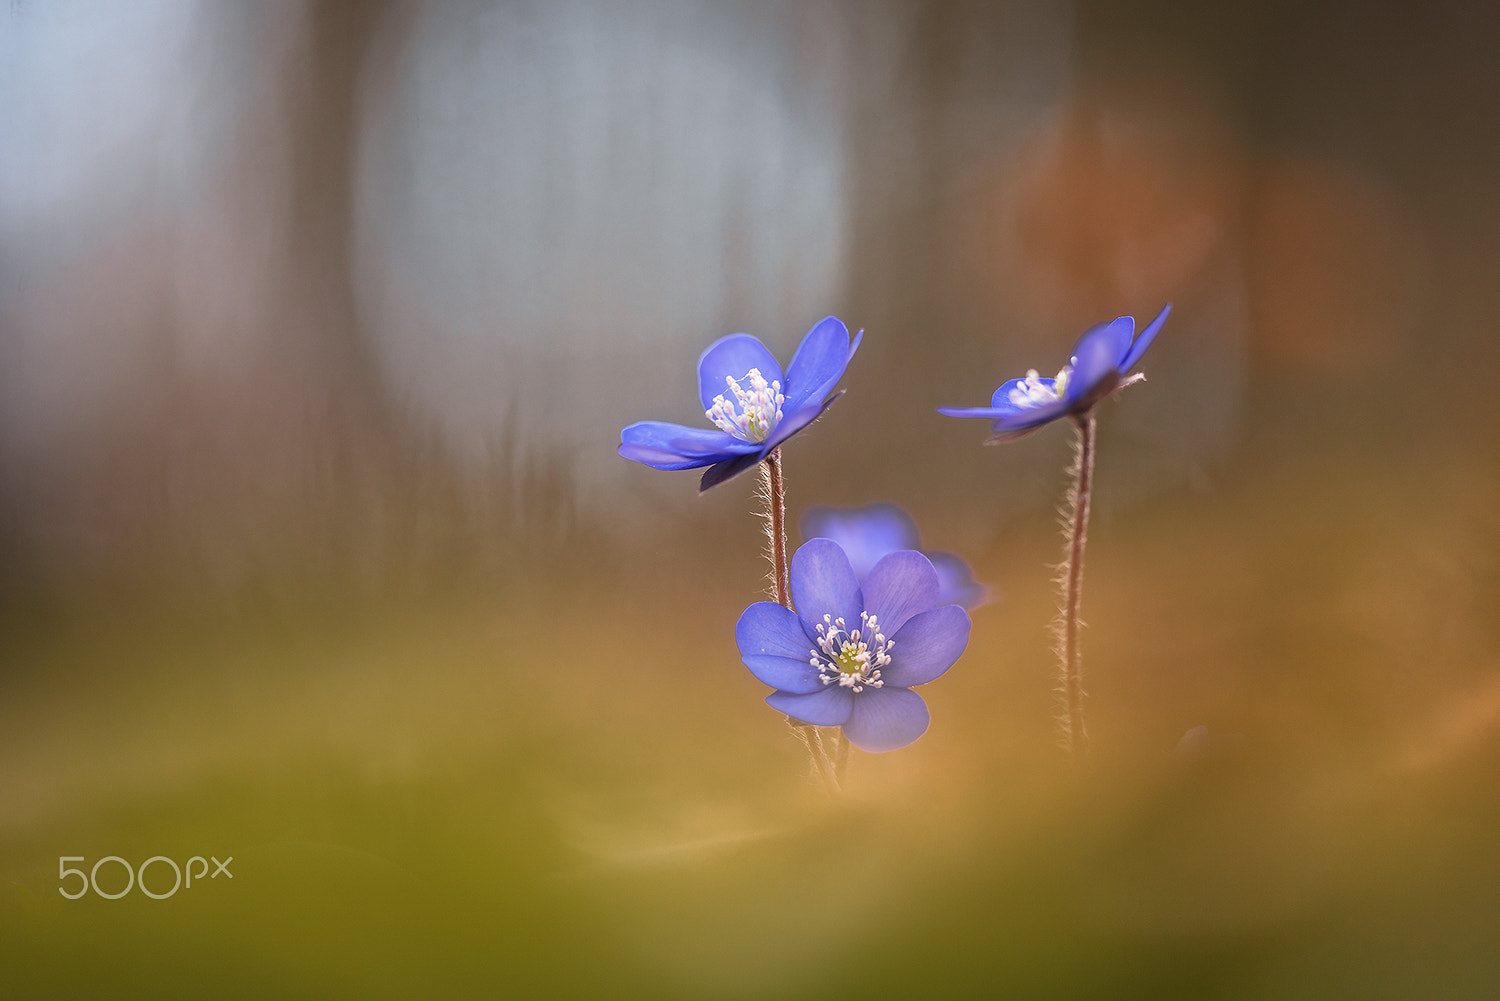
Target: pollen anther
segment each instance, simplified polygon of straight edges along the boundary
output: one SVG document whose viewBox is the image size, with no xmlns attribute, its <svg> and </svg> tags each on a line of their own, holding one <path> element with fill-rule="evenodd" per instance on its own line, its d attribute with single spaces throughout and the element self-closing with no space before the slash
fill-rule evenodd
<svg viewBox="0 0 1500 1001">
<path fill-rule="evenodd" d="M 784 395 L 779 381 L 767 382 L 758 368 L 753 368 L 740 380 L 726 375 L 725 380 L 728 396 L 721 394 L 715 397 L 712 405 L 705 413 L 706 417 L 722 430 L 743 440 L 757 443 L 765 441 L 783 417 Z M 749 390 L 742 387 L 741 382 L 748 382 Z"/>
<path fill-rule="evenodd" d="M 820 680 L 825 686 L 836 682 L 858 694 L 865 686 L 882 687 L 881 670 L 892 662 L 888 652 L 894 644 L 881 633 L 877 616 L 861 611 L 860 628 L 846 632 L 846 622 L 842 617 L 835 619 L 825 614 L 824 623 L 816 625 L 818 649 L 811 649 L 810 665 L 818 668 Z"/>
</svg>

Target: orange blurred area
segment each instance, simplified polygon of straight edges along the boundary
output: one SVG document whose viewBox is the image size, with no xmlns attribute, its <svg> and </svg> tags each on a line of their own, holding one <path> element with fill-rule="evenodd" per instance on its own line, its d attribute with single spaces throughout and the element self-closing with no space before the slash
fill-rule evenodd
<svg viewBox="0 0 1500 1001">
<path fill-rule="evenodd" d="M 1233 122 L 1207 98 L 1205 80 L 1156 76 L 1143 81 L 1103 80 L 1081 87 L 1046 130 L 1029 144 L 1016 166 L 995 180 L 996 210 L 989 239 L 1007 242 L 1001 253 L 1008 297 L 1037 321 L 1081 330 L 1122 303 L 1168 302 L 1212 282 L 1211 261 L 1235 254 L 1249 164 Z"/>
<path fill-rule="evenodd" d="M 1263 164 L 1257 172 L 1247 239 L 1250 261 L 1248 281 L 1255 306 L 1256 346 L 1267 364 L 1328 373 L 1360 374 L 1386 367 L 1401 358 L 1404 342 L 1419 324 L 1419 309 L 1429 290 L 1424 235 L 1404 213 L 1395 195 L 1378 180 L 1347 165 L 1284 157 Z"/>
</svg>

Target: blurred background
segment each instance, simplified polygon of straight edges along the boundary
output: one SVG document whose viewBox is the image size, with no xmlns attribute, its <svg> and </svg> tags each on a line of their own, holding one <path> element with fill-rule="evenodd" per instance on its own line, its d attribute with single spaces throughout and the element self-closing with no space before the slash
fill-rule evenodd
<svg viewBox="0 0 1500 1001">
<path fill-rule="evenodd" d="M 9 1 L 0 13 L 0 979 L 15 996 L 624 997 L 1492 998 L 1500 984 L 1500 566 L 1500 409 L 1489 386 L 1500 322 L 1500 14 L 1469 3 L 812 0 L 89 2 Z M 755 333 L 782 359 L 829 312 L 867 333 L 833 409 L 784 449 L 789 511 L 890 500 L 912 512 L 927 547 L 961 553 L 999 597 L 977 611 L 966 657 L 926 690 L 933 729 L 910 749 L 853 758 L 841 797 L 812 785 L 801 748 L 738 659 L 732 624 L 765 585 L 751 475 L 697 496 L 697 474 L 659 472 L 617 457 L 620 427 L 645 418 L 699 424 L 695 361 L 722 334 Z M 1060 368 L 1084 328 L 1124 313 L 1145 321 L 1170 300 L 1173 315 L 1141 366 L 1149 380 L 1103 406 L 1083 645 L 1096 766 L 1076 776 L 1058 746 L 1049 623 L 1069 434 L 1060 426 L 991 450 L 982 423 L 938 417 L 937 405 L 982 405 L 1005 378 Z M 233 871 L 165 898 L 62 898 L 56 859 L 215 856 Z"/>
</svg>

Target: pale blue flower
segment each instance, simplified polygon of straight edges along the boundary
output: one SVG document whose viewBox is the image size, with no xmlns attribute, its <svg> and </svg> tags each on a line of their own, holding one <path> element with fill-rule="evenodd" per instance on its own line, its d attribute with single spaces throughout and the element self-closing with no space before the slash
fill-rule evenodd
<svg viewBox="0 0 1500 1001">
<path fill-rule="evenodd" d="M 951 417 L 988 419 L 993 422 L 991 443 L 1013 440 L 1062 417 L 1083 414 L 1118 389 L 1142 377 L 1129 375 L 1167 318 L 1172 308 L 1169 303 L 1137 337 L 1133 317 L 1123 315 L 1111 322 L 1097 325 L 1084 333 L 1075 346 L 1069 362 L 1054 379 L 1040 377 L 1036 370 L 1029 371 L 1026 377 L 1008 381 L 995 390 L 990 407 L 939 407 L 938 412 Z"/>
<path fill-rule="evenodd" d="M 701 355 L 698 367 L 700 398 L 714 430 L 658 421 L 637 422 L 622 429 L 619 455 L 658 469 L 678 470 L 708 466 L 700 482 L 701 492 L 761 463 L 778 446 L 814 421 L 837 398 L 834 389 L 861 342 L 862 332 L 851 340 L 846 325 L 831 315 L 814 326 L 800 344 L 785 371 L 771 352 L 755 337 L 740 332 L 719 339 Z"/>
<path fill-rule="evenodd" d="M 766 600 L 750 605 L 737 622 L 736 637 L 744 663 L 758 679 L 776 689 L 765 701 L 774 708 L 799 721 L 818 726 L 840 726 L 851 743 L 869 752 L 883 752 L 906 746 L 926 732 L 931 718 L 924 700 L 912 689 L 940 677 L 963 654 L 972 627 L 967 612 L 956 604 L 941 605 L 938 575 L 931 562 L 918 551 L 900 550 L 880 558 L 861 583 L 842 547 L 821 537 L 801 546 L 791 560 L 790 587 L 796 611 Z"/>
<path fill-rule="evenodd" d="M 903 509 L 891 503 L 876 503 L 857 508 L 813 507 L 802 516 L 800 527 L 804 540 L 821 537 L 831 539 L 844 550 L 858 579 L 863 581 L 877 562 L 891 552 L 906 549 L 921 551 L 932 562 L 940 581 L 939 604 L 958 604 L 971 611 L 990 600 L 991 588 L 976 581 L 969 566 L 961 557 L 949 552 L 922 550 L 916 524 Z"/>
</svg>

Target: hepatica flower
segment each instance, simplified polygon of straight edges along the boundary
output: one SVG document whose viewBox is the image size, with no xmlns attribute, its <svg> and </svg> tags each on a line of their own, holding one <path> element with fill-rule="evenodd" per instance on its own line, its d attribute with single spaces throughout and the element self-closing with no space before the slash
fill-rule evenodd
<svg viewBox="0 0 1500 1001">
<path fill-rule="evenodd" d="M 995 391 L 989 407 L 939 407 L 939 412 L 950 417 L 991 419 L 994 433 L 990 444 L 1019 438 L 1061 417 L 1082 415 L 1107 396 L 1143 376 L 1129 376 L 1171 312 L 1170 303 L 1136 336 L 1134 317 L 1122 316 L 1108 323 L 1099 324 L 1085 332 L 1074 347 L 1069 363 L 1053 378 L 1043 378 L 1033 369 L 1024 378 L 1008 380 Z"/>
<path fill-rule="evenodd" d="M 659 421 L 640 421 L 623 429 L 618 454 L 658 469 L 677 470 L 709 466 L 699 485 L 703 491 L 761 463 L 778 446 L 816 419 L 836 397 L 834 389 L 859 345 L 862 333 L 850 340 L 846 325 L 831 315 L 815 325 L 804 338 L 784 371 L 774 356 L 757 338 L 740 332 L 717 340 L 700 357 L 698 369 L 700 397 L 712 430 Z"/>
<path fill-rule="evenodd" d="M 824 538 L 833 540 L 845 551 L 857 579 L 863 581 L 880 559 L 897 550 L 918 550 L 928 558 L 937 573 L 940 586 L 938 604 L 958 604 L 971 611 L 989 601 L 989 587 L 975 580 L 968 564 L 954 553 L 921 550 L 917 526 L 903 509 L 891 503 L 876 503 L 857 508 L 814 507 L 805 513 L 800 524 L 803 539 Z"/>
<path fill-rule="evenodd" d="M 889 751 L 911 744 L 927 730 L 931 718 L 924 700 L 911 689 L 938 678 L 957 660 L 967 645 L 971 624 L 968 614 L 958 605 L 941 605 L 939 577 L 931 562 L 919 552 L 901 549 L 883 556 L 860 581 L 843 549 L 831 539 L 815 538 L 798 549 L 791 562 L 790 585 L 796 611 L 772 602 L 758 602 L 748 607 L 737 622 L 736 637 L 744 663 L 759 680 L 775 688 L 766 703 L 794 719 L 817 726 L 840 726 L 851 743 L 869 752 Z"/>
<path fill-rule="evenodd" d="M 992 422 L 991 444 L 1015 439 L 1064 416 L 1070 418 L 1077 433 L 1068 509 L 1064 522 L 1064 559 L 1058 567 L 1062 601 L 1057 622 L 1060 681 L 1066 704 L 1064 721 L 1067 745 L 1077 764 L 1088 760 L 1080 645 L 1080 605 L 1095 456 L 1095 405 L 1118 389 L 1144 377 L 1130 374 L 1172 311 L 1169 303 L 1137 337 L 1133 318 L 1127 315 L 1089 329 L 1077 342 L 1068 363 L 1053 380 L 1042 378 L 1033 370 L 998 387 L 988 408 L 939 408 L 939 412 L 952 417 L 988 419 Z"/>
</svg>

